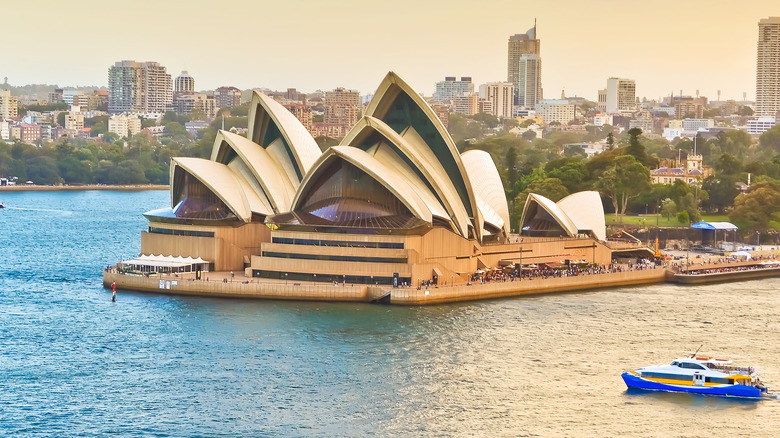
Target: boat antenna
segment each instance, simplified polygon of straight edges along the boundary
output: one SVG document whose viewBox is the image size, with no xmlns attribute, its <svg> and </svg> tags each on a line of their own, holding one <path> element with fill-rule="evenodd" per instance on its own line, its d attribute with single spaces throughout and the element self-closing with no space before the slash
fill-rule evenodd
<svg viewBox="0 0 780 438">
<path fill-rule="evenodd" d="M 690 358 L 694 358 L 698 352 L 703 346 L 703 343 L 695 352 L 691 354 Z"/>
</svg>

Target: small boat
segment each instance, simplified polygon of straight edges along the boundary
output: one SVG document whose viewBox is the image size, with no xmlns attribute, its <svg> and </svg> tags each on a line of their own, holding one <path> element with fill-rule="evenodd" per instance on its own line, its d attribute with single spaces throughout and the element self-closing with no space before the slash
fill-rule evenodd
<svg viewBox="0 0 780 438">
<path fill-rule="evenodd" d="M 729 360 L 710 357 L 693 355 L 692 357 L 675 359 L 671 364 L 666 364 L 643 367 L 623 373 L 622 377 L 628 388 L 633 388 L 656 391 L 670 391 L 725 396 L 758 398 L 766 393 L 767 389 L 760 380 L 754 368 L 736 366 Z"/>
<path fill-rule="evenodd" d="M 0 208 L 5 208 L 4 204 L 1 202 L 0 203 Z"/>
</svg>

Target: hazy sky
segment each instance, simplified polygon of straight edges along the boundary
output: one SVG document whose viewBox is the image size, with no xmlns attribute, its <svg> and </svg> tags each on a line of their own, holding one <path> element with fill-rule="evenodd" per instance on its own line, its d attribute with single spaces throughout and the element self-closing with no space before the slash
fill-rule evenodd
<svg viewBox="0 0 780 438">
<path fill-rule="evenodd" d="M 118 60 L 157 61 L 175 78 L 184 69 L 195 78 L 196 89 L 204 90 L 226 85 L 242 88 L 263 87 L 280 90 L 290 87 L 306 92 L 340 86 L 359 90 L 363 94 L 372 93 L 388 70 L 396 71 L 419 92 L 431 96 L 436 82 L 447 76 L 472 76 L 476 84 L 506 80 L 508 36 L 526 32 L 537 19 L 543 69 L 542 78 L 545 98 L 558 98 L 562 92 L 595 100 L 598 88 L 605 88 L 608 76 L 636 79 L 637 95 L 655 99 L 670 92 L 694 95 L 697 89 L 714 101 L 720 89 L 722 99 L 741 99 L 744 91 L 751 100 L 755 95 L 757 23 L 760 19 L 780 15 L 779 0 L 542 0 L 530 1 L 398 0 L 386 1 L 354 0 L 134 0 L 130 2 L 39 0 L 35 2 L 6 0 L 0 7 L 4 39 L 0 78 L 7 76 L 9 84 L 106 85 L 108 68 Z"/>
</svg>

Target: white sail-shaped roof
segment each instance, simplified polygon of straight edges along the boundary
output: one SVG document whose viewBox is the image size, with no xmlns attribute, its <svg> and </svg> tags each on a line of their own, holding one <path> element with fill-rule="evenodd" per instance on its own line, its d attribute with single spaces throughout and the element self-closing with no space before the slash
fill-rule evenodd
<svg viewBox="0 0 780 438">
<path fill-rule="evenodd" d="M 171 181 L 178 166 L 196 178 L 225 203 L 238 218 L 245 222 L 250 222 L 253 212 L 265 215 L 271 214 L 271 207 L 252 190 L 248 182 L 231 170 L 227 165 L 208 160 L 188 157 L 178 157 L 172 158 L 171 169 Z M 172 208 L 178 200 L 172 198 Z"/>
<path fill-rule="evenodd" d="M 572 194 L 560 200 L 557 204 L 566 214 L 580 231 L 592 231 L 596 238 L 602 241 L 606 239 L 606 231 L 605 218 L 603 206 L 599 193 L 595 191 L 585 191 Z"/>
<path fill-rule="evenodd" d="M 298 180 L 302 180 L 305 175 L 312 167 L 314 163 L 321 154 L 319 147 L 311 135 L 296 117 L 279 103 L 270 97 L 255 90 L 251 100 L 248 128 L 248 139 L 266 148 L 280 138 L 284 144 L 285 158 L 294 169 Z"/>
<path fill-rule="evenodd" d="M 536 205 L 544 209 L 562 228 L 569 236 L 575 236 L 577 233 L 577 228 L 574 223 L 556 203 L 545 197 L 537 194 L 532 193 L 529 194 L 523 209 L 521 224 L 525 225 L 527 220 L 532 219 L 527 217 L 527 213 Z"/>
<path fill-rule="evenodd" d="M 401 78 L 393 72 L 389 72 L 381 83 L 366 110 L 366 115 L 381 120 L 399 134 L 411 128 L 424 141 L 414 147 L 421 148 L 428 148 L 435 157 L 435 161 L 440 163 L 451 182 L 467 214 L 471 219 L 477 239 L 481 240 L 482 228 L 475 225 L 479 222 L 480 211 L 477 207 L 471 184 L 457 148 L 448 132 L 428 103 Z"/>
<path fill-rule="evenodd" d="M 606 229 L 602 203 L 599 194 L 593 191 L 585 191 L 570 195 L 556 203 L 545 197 L 537 194 L 529 194 L 522 212 L 521 227 L 526 227 L 535 219 L 530 216 L 537 206 L 545 210 L 567 235 L 574 237 L 578 235 L 592 233 L 598 240 L 606 240 Z"/>
<path fill-rule="evenodd" d="M 483 221 L 490 224 L 495 228 L 503 230 L 504 235 L 509 235 L 509 212 L 503 185 L 499 174 L 490 154 L 481 150 L 470 150 L 460 155 L 469 176 L 481 215 Z"/>
<path fill-rule="evenodd" d="M 290 178 L 279 162 L 272 157 L 263 147 L 242 136 L 225 131 L 218 131 L 211 157 L 212 161 L 220 162 L 229 166 L 235 166 L 237 172 L 243 172 L 243 166 L 233 163 L 239 158 L 250 172 L 252 176 L 246 175 L 245 177 L 253 187 L 259 196 L 265 197 L 275 213 L 285 212 L 289 211 L 296 190 L 300 182 L 296 179 Z M 234 151 L 237 158 L 231 158 L 230 150 Z"/>
<path fill-rule="evenodd" d="M 411 127 L 399 134 L 383 121 L 370 116 L 364 116 L 350 131 L 342 141 L 342 145 L 347 145 L 365 149 L 376 146 L 369 141 L 372 134 L 377 133 L 385 141 L 395 149 L 396 153 L 402 156 L 409 164 L 408 172 L 417 175 L 423 180 L 426 190 L 431 190 L 433 195 L 441 206 L 448 214 L 448 219 L 454 223 L 457 230 L 462 236 L 467 236 L 470 221 L 466 211 L 460 200 L 451 180 L 441 164 L 433 153 Z M 437 211 L 436 207 L 431 206 L 432 211 Z"/>
<path fill-rule="evenodd" d="M 343 159 L 369 175 L 383 186 L 402 202 L 413 215 L 429 223 L 432 221 L 432 213 L 426 204 L 412 186 L 393 168 L 385 165 L 371 155 L 358 148 L 343 146 L 333 146 L 326 151 L 315 164 L 314 169 L 308 173 L 301 186 L 292 205 L 294 211 L 298 208 L 303 197 L 307 192 L 310 184 L 316 182 L 320 169 L 326 168 L 328 164 L 337 159 Z"/>
</svg>

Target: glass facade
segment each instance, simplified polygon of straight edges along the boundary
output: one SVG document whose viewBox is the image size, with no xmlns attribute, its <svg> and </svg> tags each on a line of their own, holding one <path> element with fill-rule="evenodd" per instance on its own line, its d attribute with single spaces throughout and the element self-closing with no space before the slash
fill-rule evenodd
<svg viewBox="0 0 780 438">
<path fill-rule="evenodd" d="M 152 227 L 151 226 L 147 228 L 149 233 L 158 234 L 174 235 L 181 236 L 204 237 L 214 237 L 215 233 L 213 232 L 175 229 Z"/>
<path fill-rule="evenodd" d="M 368 248 L 404 249 L 404 245 L 403 242 L 364 242 L 333 240 L 311 239 L 288 238 L 278 237 L 272 237 L 272 243 L 300 245 L 320 246 Z"/>
<path fill-rule="evenodd" d="M 346 256 L 337 255 L 315 254 L 300 254 L 266 251 L 262 251 L 262 256 L 267 257 L 293 259 L 308 260 L 336 261 L 349 262 L 378 263 L 400 263 L 404 264 L 408 262 L 408 258 L 378 257 Z"/>
<path fill-rule="evenodd" d="M 334 161 L 324 169 L 315 182 L 309 185 L 309 189 L 303 196 L 296 213 L 298 217 L 307 223 L 362 228 L 405 228 L 411 220 L 417 219 L 399 199 L 374 178 L 350 163 L 340 159 Z"/>
<path fill-rule="evenodd" d="M 378 117 L 400 134 L 409 126 L 413 127 L 435 154 L 450 177 L 469 216 L 473 216 L 472 207 L 466 186 L 455 158 L 444 139 L 438 131 L 433 123 L 425 113 L 407 93 L 401 91 L 384 116 Z"/>
<path fill-rule="evenodd" d="M 199 180 L 178 166 L 175 171 L 173 187 L 178 189 L 174 195 L 175 205 L 173 209 L 174 214 L 177 218 L 188 219 L 211 220 L 218 220 L 237 219 L 224 202 Z"/>
<path fill-rule="evenodd" d="M 541 207 L 536 203 L 532 203 L 528 208 L 525 222 L 523 224 L 520 234 L 525 236 L 534 237 L 553 237 L 568 236 L 568 234 L 558 222 L 548 211 Z"/>
<path fill-rule="evenodd" d="M 393 285 L 393 276 L 350 275 L 346 274 L 341 275 L 306 273 L 301 273 L 277 271 L 257 270 L 252 270 L 252 276 L 256 278 L 260 278 L 280 280 L 293 283 L 301 281 L 310 282 L 345 283 L 346 285 L 357 284 L 368 284 Z M 398 285 L 411 285 L 411 278 L 398 276 Z"/>
</svg>

